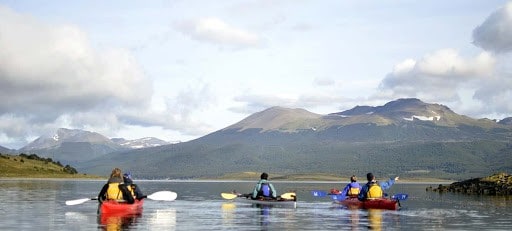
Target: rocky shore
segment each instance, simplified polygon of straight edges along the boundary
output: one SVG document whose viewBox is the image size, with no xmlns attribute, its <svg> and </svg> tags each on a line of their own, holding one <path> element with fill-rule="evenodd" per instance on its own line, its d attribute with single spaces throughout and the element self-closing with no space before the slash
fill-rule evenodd
<svg viewBox="0 0 512 231">
<path fill-rule="evenodd" d="M 476 178 L 463 181 L 459 182 L 455 182 L 451 184 L 446 186 L 440 184 L 437 188 L 431 187 L 427 187 L 427 191 L 439 192 L 440 193 L 448 192 L 469 194 L 478 195 L 512 195 L 512 176 L 507 173 L 499 173 L 487 177 L 481 178 Z"/>
</svg>

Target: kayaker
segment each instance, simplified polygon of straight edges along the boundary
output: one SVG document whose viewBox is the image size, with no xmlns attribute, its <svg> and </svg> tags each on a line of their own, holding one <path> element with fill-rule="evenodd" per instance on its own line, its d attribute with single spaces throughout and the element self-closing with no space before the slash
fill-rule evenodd
<svg viewBox="0 0 512 231">
<path fill-rule="evenodd" d="M 400 177 L 391 178 L 387 181 L 381 182 L 376 182 L 375 177 L 372 173 L 368 173 L 367 176 L 368 183 L 363 186 L 359 194 L 358 195 L 358 199 L 361 201 L 374 199 L 383 198 L 384 196 L 383 190 L 386 190 L 390 188 L 399 178 Z"/>
<path fill-rule="evenodd" d="M 114 168 L 107 182 L 103 187 L 98 195 L 98 201 L 101 203 L 106 200 L 111 200 L 124 201 L 130 204 L 134 204 L 134 198 L 124 183 L 122 175 L 121 169 L 117 168 Z"/>
<path fill-rule="evenodd" d="M 143 194 L 138 185 L 134 184 L 133 181 L 132 177 L 130 172 L 128 172 L 123 174 L 123 179 L 124 183 L 128 189 L 131 193 L 133 197 L 134 197 L 138 200 L 140 200 L 144 198 L 147 198 L 147 196 Z"/>
<path fill-rule="evenodd" d="M 340 195 L 342 199 L 343 198 L 347 196 L 350 197 L 357 197 L 361 190 L 361 186 L 360 185 L 357 181 L 357 177 L 354 175 L 353 174 L 350 178 L 350 183 L 346 185 Z"/>
<path fill-rule="evenodd" d="M 263 172 L 260 177 L 260 178 L 259 182 L 255 185 L 253 192 L 251 196 L 252 199 L 263 199 L 261 198 L 270 199 L 277 199 L 277 193 L 274 187 L 268 180 L 268 174 L 264 172 Z"/>
</svg>

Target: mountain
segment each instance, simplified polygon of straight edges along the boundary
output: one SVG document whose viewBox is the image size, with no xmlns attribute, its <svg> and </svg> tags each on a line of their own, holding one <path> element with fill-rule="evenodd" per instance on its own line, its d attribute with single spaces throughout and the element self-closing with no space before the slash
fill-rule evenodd
<svg viewBox="0 0 512 231">
<path fill-rule="evenodd" d="M 96 158 L 104 155 L 108 153 L 129 149 L 127 148 L 115 143 L 108 138 L 98 133 L 75 129 L 70 129 L 60 128 L 54 133 L 41 136 L 18 151 L 19 153 L 32 154 L 36 154 L 42 157 L 51 158 L 65 164 L 74 164 Z"/>
<path fill-rule="evenodd" d="M 362 176 L 370 171 L 380 176 L 397 175 L 405 177 L 431 177 L 453 179 L 464 179 L 475 176 L 489 175 L 497 171 L 512 171 L 512 126 L 487 119 L 474 119 L 454 112 L 444 105 L 425 103 L 418 99 L 399 99 L 378 107 L 366 106 L 357 106 L 349 110 L 322 115 L 309 112 L 303 109 L 292 109 L 280 107 L 272 107 L 252 115 L 232 125 L 192 141 L 155 147 L 113 153 L 76 165 L 79 171 L 102 175 L 109 172 L 114 165 L 135 172 L 138 176 L 148 178 L 175 178 L 212 177 L 230 173 L 253 171 L 286 174 L 309 173 L 334 173 L 347 176 L 354 174 Z"/>
<path fill-rule="evenodd" d="M 11 154 L 16 153 L 16 150 L 14 150 L 1 146 L 0 147 L 0 153 L 3 154 Z"/>
<path fill-rule="evenodd" d="M 512 125 L 512 117 L 509 117 L 505 118 L 501 120 L 498 122 L 499 124 L 508 125 Z"/>
<path fill-rule="evenodd" d="M 260 129 L 263 131 L 270 131 L 274 130 L 277 131 L 290 132 L 295 131 L 298 129 L 311 129 L 315 127 L 317 122 L 323 116 L 318 114 L 312 113 L 303 109 L 291 109 L 280 107 L 273 107 L 264 111 L 256 113 L 239 122 L 224 129 L 225 130 L 236 129 L 242 131 L 248 129 Z"/>
<path fill-rule="evenodd" d="M 111 140 L 115 143 L 127 148 L 134 149 L 142 148 L 153 147 L 170 144 L 170 143 L 157 138 L 151 137 L 144 137 L 146 138 L 142 138 L 133 140 L 127 140 L 123 138 L 112 138 Z"/>
</svg>

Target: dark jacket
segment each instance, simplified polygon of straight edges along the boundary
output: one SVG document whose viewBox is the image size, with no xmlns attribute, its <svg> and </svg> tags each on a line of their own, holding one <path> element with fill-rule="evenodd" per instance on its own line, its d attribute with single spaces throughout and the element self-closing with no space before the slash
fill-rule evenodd
<svg viewBox="0 0 512 231">
<path fill-rule="evenodd" d="M 107 183 L 103 186 L 99 194 L 98 195 L 98 201 L 101 203 L 107 199 L 107 192 L 109 188 L 113 184 L 118 184 L 119 189 L 122 194 L 123 198 L 127 203 L 132 204 L 133 204 L 135 200 L 121 178 L 110 178 Z"/>
<path fill-rule="evenodd" d="M 131 187 L 134 193 L 135 198 L 139 200 L 147 197 L 142 193 L 142 192 L 139 187 L 135 184 L 134 184 L 132 179 L 125 177 L 123 177 L 124 181 L 124 183 L 128 189 L 129 188 Z"/>
</svg>

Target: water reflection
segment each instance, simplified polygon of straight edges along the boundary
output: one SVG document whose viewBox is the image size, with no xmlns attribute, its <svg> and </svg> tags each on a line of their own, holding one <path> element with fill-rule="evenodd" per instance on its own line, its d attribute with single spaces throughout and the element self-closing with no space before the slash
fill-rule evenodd
<svg viewBox="0 0 512 231">
<path fill-rule="evenodd" d="M 268 226 L 270 223 L 271 205 L 267 205 L 253 204 L 252 207 L 255 208 L 259 208 L 255 211 L 257 211 L 257 215 L 259 218 L 259 223 L 263 230 L 266 230 Z"/>
<path fill-rule="evenodd" d="M 225 203 L 224 202 L 221 206 L 222 212 L 222 220 L 223 225 L 228 226 L 234 225 L 235 217 L 235 211 L 236 207 L 235 203 L 229 202 Z"/>
<path fill-rule="evenodd" d="M 113 231 L 114 230 L 121 230 L 126 229 L 133 225 L 137 223 L 137 219 L 138 219 L 143 215 L 141 214 L 118 214 L 114 213 L 110 214 L 106 213 L 107 214 L 102 214 L 98 215 L 98 223 L 103 230 Z"/>
<path fill-rule="evenodd" d="M 379 209 L 369 209 L 367 210 L 368 218 L 368 228 L 374 230 L 382 230 L 382 213 L 383 211 Z"/>
<path fill-rule="evenodd" d="M 350 209 L 350 214 L 349 218 L 351 230 L 358 230 L 359 223 L 360 217 L 359 210 L 357 209 Z"/>
<path fill-rule="evenodd" d="M 153 229 L 161 228 L 165 228 L 165 230 L 174 230 L 176 227 L 176 210 L 173 208 L 168 208 L 166 209 L 160 209 L 156 210 L 153 214 L 151 214 L 149 221 L 150 227 Z"/>
<path fill-rule="evenodd" d="M 138 219 L 143 215 L 139 214 L 118 214 L 114 213 L 112 214 L 102 214 L 98 215 L 98 223 L 100 226 L 102 230 L 112 231 L 128 229 L 130 227 L 134 224 L 136 224 Z"/>
</svg>

